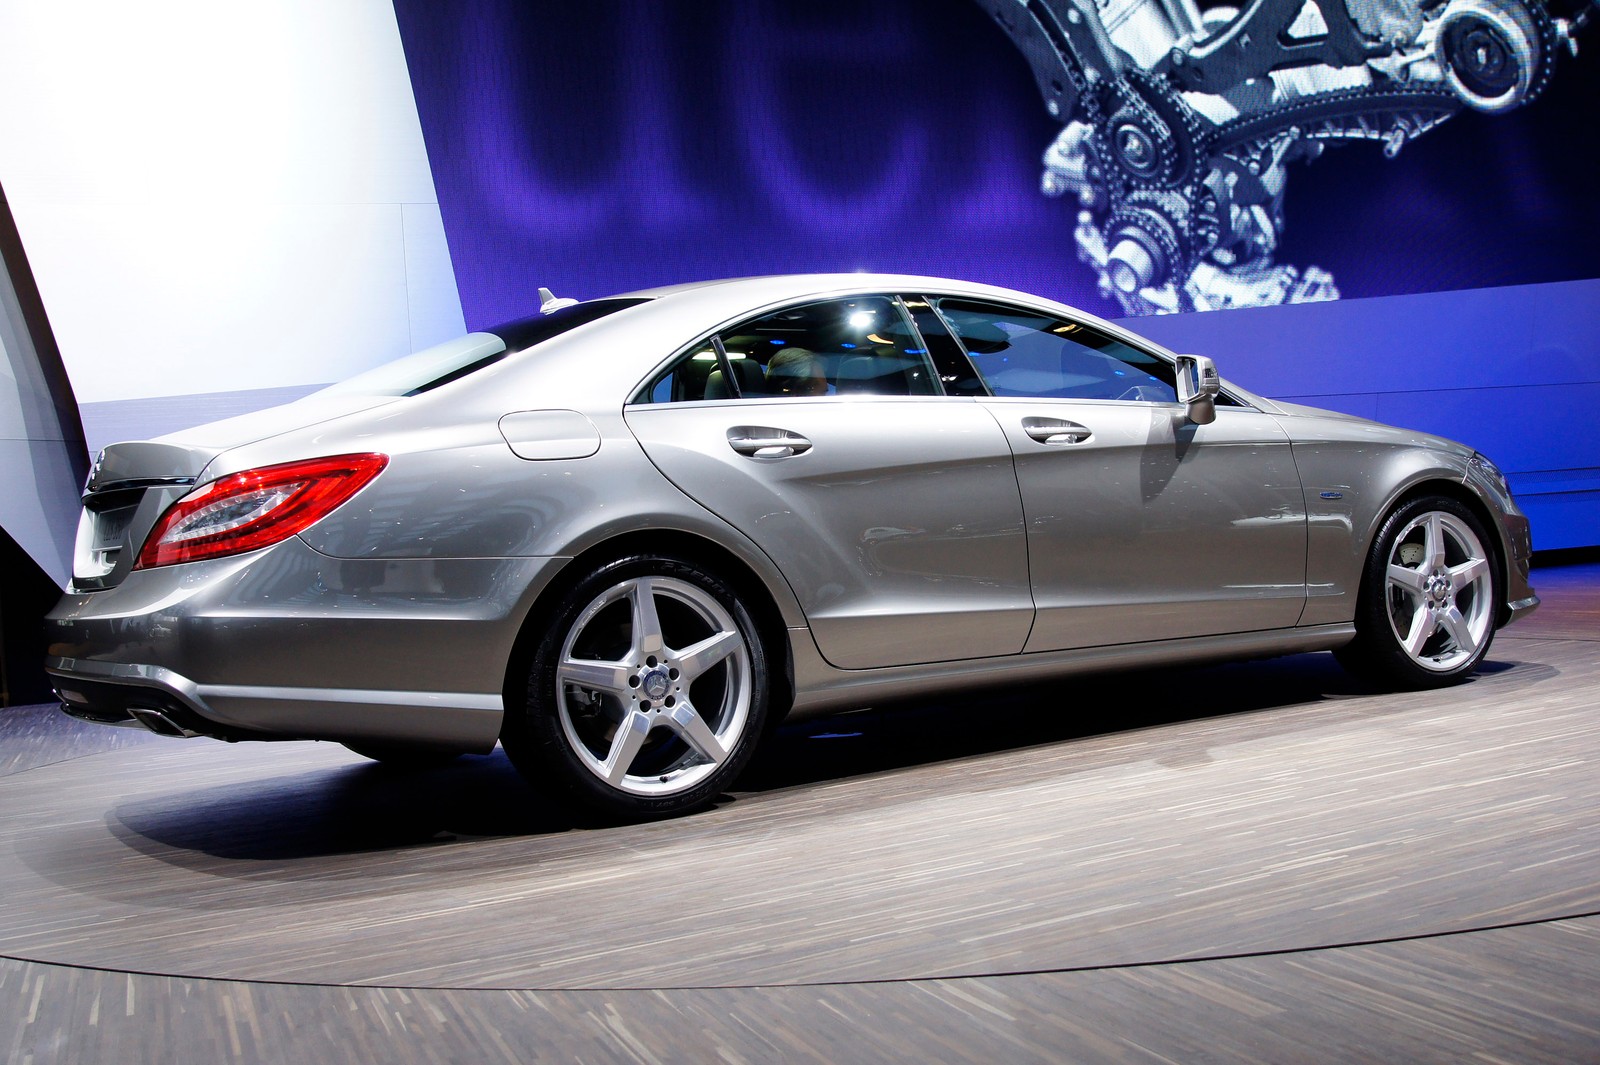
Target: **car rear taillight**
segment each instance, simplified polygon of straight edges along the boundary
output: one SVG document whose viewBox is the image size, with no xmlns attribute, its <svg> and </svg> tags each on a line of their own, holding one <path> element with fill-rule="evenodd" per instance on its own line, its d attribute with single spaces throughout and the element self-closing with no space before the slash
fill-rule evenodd
<svg viewBox="0 0 1600 1065">
<path fill-rule="evenodd" d="M 387 466 L 387 455 L 369 453 L 325 457 L 270 466 L 234 474 L 209 483 L 179 500 L 157 522 L 145 542 L 135 568 L 144 569 L 235 554 L 273 545 L 307 528 L 350 499 Z"/>
</svg>

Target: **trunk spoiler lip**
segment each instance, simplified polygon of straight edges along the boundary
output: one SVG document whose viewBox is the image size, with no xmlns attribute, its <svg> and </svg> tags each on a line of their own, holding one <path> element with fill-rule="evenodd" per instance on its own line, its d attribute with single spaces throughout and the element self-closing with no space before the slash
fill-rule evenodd
<svg viewBox="0 0 1600 1065">
<path fill-rule="evenodd" d="M 196 484 L 197 476 L 167 476 L 165 477 L 133 477 L 117 480 L 103 480 L 85 489 L 82 498 L 85 502 L 93 497 L 118 492 L 155 487 L 186 487 Z"/>
<path fill-rule="evenodd" d="M 153 441 L 128 441 L 107 445 L 96 457 L 84 487 L 84 495 L 89 496 L 113 489 L 168 484 L 193 483 L 222 449 L 190 446 Z"/>
</svg>

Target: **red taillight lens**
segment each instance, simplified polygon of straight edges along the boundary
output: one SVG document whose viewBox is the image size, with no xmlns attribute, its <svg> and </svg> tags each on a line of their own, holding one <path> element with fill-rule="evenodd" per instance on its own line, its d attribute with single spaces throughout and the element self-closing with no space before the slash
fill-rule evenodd
<svg viewBox="0 0 1600 1065">
<path fill-rule="evenodd" d="M 162 515 L 148 536 L 135 568 L 148 568 L 231 555 L 270 546 L 304 530 L 351 498 L 383 470 L 389 459 L 383 454 L 370 453 L 326 457 L 265 467 L 221 478 L 185 496 Z"/>
</svg>

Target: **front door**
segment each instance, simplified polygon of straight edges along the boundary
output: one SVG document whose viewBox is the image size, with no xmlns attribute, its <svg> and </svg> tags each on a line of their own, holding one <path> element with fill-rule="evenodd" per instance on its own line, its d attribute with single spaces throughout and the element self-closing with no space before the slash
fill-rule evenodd
<svg viewBox="0 0 1600 1065">
<path fill-rule="evenodd" d="M 654 464 L 686 494 L 737 528 L 769 555 L 790 581 L 823 657 L 839 668 L 857 669 L 1013 654 L 1023 649 L 1033 617 L 1022 506 L 1007 435 L 977 400 L 939 395 L 932 368 L 896 299 L 870 296 L 792 307 L 722 331 L 657 378 L 625 412 L 627 423 Z"/>
<path fill-rule="evenodd" d="M 1010 438 L 1027 516 L 1031 574 L 1038 616 L 1026 650 L 1040 651 L 1258 630 L 1296 625 L 1304 603 L 1306 527 L 1302 495 L 1287 437 L 1272 418 L 1248 408 L 1220 408 L 1215 422 L 1201 427 L 1187 422 L 1178 404 L 993 399 L 983 401 Z"/>
<path fill-rule="evenodd" d="M 968 352 L 991 397 L 980 400 L 1010 441 L 1027 521 L 1031 582 L 1039 614 L 1025 650 L 1044 651 L 1290 627 L 1297 623 L 1305 601 L 1306 510 L 1289 440 L 1273 418 L 1221 396 L 1213 424 L 1195 426 L 1177 400 L 1169 361 L 1091 326 L 1030 309 L 950 298 L 933 301 Z"/>
</svg>

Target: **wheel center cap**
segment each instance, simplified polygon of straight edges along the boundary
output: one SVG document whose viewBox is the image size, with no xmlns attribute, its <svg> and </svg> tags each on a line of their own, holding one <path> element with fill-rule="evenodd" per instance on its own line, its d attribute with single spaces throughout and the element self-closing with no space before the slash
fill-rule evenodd
<svg viewBox="0 0 1600 1065">
<path fill-rule="evenodd" d="M 652 700 L 658 700 L 664 698 L 671 689 L 671 681 L 665 669 L 656 668 L 651 670 L 642 677 L 641 687 L 645 695 Z"/>
</svg>

